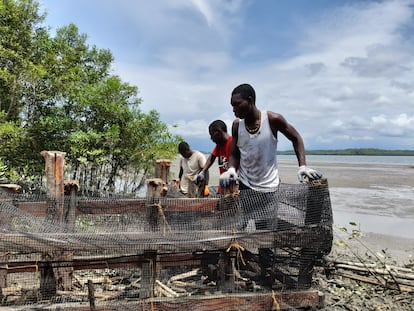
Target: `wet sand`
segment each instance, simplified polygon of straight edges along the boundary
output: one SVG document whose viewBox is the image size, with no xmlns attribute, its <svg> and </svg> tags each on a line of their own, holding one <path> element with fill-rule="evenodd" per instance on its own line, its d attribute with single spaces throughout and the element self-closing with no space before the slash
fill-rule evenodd
<svg viewBox="0 0 414 311">
<path fill-rule="evenodd" d="M 323 173 L 324 177 L 328 179 L 331 188 L 341 187 L 350 188 L 365 188 L 369 189 L 375 186 L 388 187 L 394 188 L 400 186 L 406 187 L 410 185 L 413 190 L 414 186 L 414 165 L 367 164 L 317 162 L 307 164 L 312 168 L 316 169 Z M 279 169 L 282 182 L 289 183 L 298 183 L 297 174 L 297 163 L 283 160 L 279 162 Z M 210 169 L 210 184 L 217 185 L 219 178 L 219 173 L 217 163 L 214 163 Z M 178 160 L 172 162 L 171 171 L 177 178 L 179 169 L 178 166 Z"/>
<path fill-rule="evenodd" d="M 354 228 L 362 233 L 358 239 L 348 241 L 356 248 L 363 252 L 370 251 L 390 254 L 401 262 L 407 262 L 414 259 L 414 166 L 408 165 L 337 163 L 317 162 L 311 163 L 307 162 L 309 166 L 322 172 L 328 180 L 334 219 L 334 226 L 335 240 L 347 240 L 346 232 L 342 231 L 345 227 L 351 232 Z M 297 183 L 297 162 L 285 161 L 279 161 L 280 176 L 283 183 Z M 219 177 L 218 169 L 216 162 L 210 169 L 210 185 L 217 185 Z M 178 161 L 173 161 L 170 172 L 178 177 Z M 342 251 L 341 248 L 334 247 L 334 251 Z M 349 224 L 356 222 L 356 226 Z"/>
</svg>

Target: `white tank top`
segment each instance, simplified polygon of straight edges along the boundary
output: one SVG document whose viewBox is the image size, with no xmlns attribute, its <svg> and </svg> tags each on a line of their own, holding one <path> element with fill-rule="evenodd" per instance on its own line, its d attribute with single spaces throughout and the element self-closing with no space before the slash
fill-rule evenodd
<svg viewBox="0 0 414 311">
<path fill-rule="evenodd" d="M 239 121 L 237 145 L 240 151 L 240 165 L 238 173 L 240 181 L 247 186 L 256 191 L 267 192 L 275 191 L 279 183 L 279 179 L 277 159 L 277 140 L 273 134 L 269 123 L 267 111 L 261 111 L 261 121 L 260 128 L 255 134 L 251 134 L 246 130 L 244 118 Z"/>
</svg>

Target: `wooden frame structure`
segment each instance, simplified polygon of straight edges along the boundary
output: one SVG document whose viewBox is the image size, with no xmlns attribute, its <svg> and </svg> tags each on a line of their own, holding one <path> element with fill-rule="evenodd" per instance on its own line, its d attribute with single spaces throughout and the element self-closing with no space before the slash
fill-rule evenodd
<svg viewBox="0 0 414 311">
<path fill-rule="evenodd" d="M 40 291 L 44 300 L 55 296 L 59 290 L 68 291 L 72 290 L 72 280 L 73 270 L 117 268 L 140 268 L 142 272 L 142 280 L 139 300 L 128 304 L 135 310 L 146 310 L 150 304 L 152 310 L 182 310 L 186 306 L 191 305 L 193 310 L 227 309 L 228 305 L 238 305 L 237 310 L 273 310 L 277 304 L 278 308 L 291 307 L 322 307 L 324 298 L 320 291 L 310 289 L 315 258 L 309 259 L 307 253 L 319 258 L 332 245 L 332 228 L 317 225 L 317 210 L 312 210 L 313 219 L 306 219 L 305 227 L 288 229 L 271 233 L 259 230 L 253 235 L 246 235 L 241 232 L 208 231 L 199 233 L 207 238 L 191 243 L 179 249 L 163 234 L 162 230 L 147 232 L 121 232 L 122 238 L 128 237 L 134 243 L 128 246 L 128 250 L 123 249 L 115 256 L 82 257 L 75 255 L 87 247 L 92 248 L 104 240 L 107 248 L 117 250 L 117 233 L 105 234 L 97 234 L 93 245 L 67 242 L 85 240 L 80 233 L 58 233 L 42 234 L 33 241 L 33 237 L 16 234 L 0 234 L 0 246 L 17 241 L 23 246 L 30 245 L 30 252 L 41 254 L 41 260 L 19 260 L 9 255 L 0 256 L 0 288 L 7 288 L 7 274 L 12 273 L 32 272 L 41 274 Z M 31 202 L 16 200 L 7 202 L 28 214 L 40 217 L 54 217 L 60 222 L 65 222 L 68 228 L 73 227 L 76 217 L 83 215 L 119 214 L 123 213 L 143 215 L 151 228 L 160 227 L 161 222 L 157 205 L 148 205 L 148 199 L 127 199 L 112 201 L 95 201 L 81 200 L 75 196 L 79 186 L 76 182 L 62 183 L 59 174 L 51 173 L 59 178 L 58 182 L 49 181 L 48 185 L 52 188 L 50 200 L 42 202 Z M 293 290 L 285 292 L 253 293 L 236 293 L 234 263 L 237 251 L 231 247 L 232 241 L 237 241 L 238 245 L 254 245 L 261 248 L 298 248 L 302 254 L 298 256 L 298 278 L 291 278 L 276 267 L 272 267 L 273 277 Z M 171 299 L 154 298 L 154 284 L 160 267 L 170 267 L 183 264 L 198 267 L 210 264 L 218 265 L 221 273 L 217 287 L 224 295 L 215 294 L 210 297 L 183 297 Z M 204 199 L 193 204 L 188 204 L 192 199 L 174 199 L 162 198 L 162 206 L 168 206 L 168 212 L 177 212 L 185 210 L 176 201 L 186 201 L 185 212 L 209 211 L 213 213 L 219 206 L 219 198 Z M 157 162 L 157 172 L 163 177 L 147 181 L 149 197 L 159 198 L 165 189 L 165 180 L 168 175 L 169 164 L 167 160 Z M 64 162 L 64 153 L 44 153 L 46 161 L 55 161 L 58 165 L 46 164 L 46 169 L 59 171 Z M 74 306 L 72 310 L 119 310 L 114 306 L 99 307 L 91 297 L 89 306 Z M 329 187 L 326 181 L 316 187 Z M 158 241 L 153 244 L 146 244 L 147 240 Z M 231 239 L 214 238 L 228 235 Z M 182 232 L 183 238 L 188 233 Z"/>
</svg>

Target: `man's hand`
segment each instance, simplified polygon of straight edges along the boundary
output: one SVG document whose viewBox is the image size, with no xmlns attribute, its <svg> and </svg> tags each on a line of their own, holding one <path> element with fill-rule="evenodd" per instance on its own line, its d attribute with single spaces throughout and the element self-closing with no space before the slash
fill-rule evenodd
<svg viewBox="0 0 414 311">
<path fill-rule="evenodd" d="M 175 189 L 178 189 L 179 191 L 180 187 L 180 180 L 178 179 L 174 180 L 173 179 L 173 183 L 172 187 Z"/>
<path fill-rule="evenodd" d="M 299 167 L 298 176 L 298 178 L 301 183 L 304 182 L 304 177 L 306 176 L 311 180 L 316 180 L 322 178 L 322 174 L 319 172 L 304 165 L 303 165 Z"/>
<path fill-rule="evenodd" d="M 227 171 L 220 175 L 220 186 L 226 188 L 224 187 L 228 187 L 232 181 L 237 182 L 238 178 L 238 176 L 234 167 L 230 167 Z"/>
<path fill-rule="evenodd" d="M 196 183 L 194 184 L 199 184 L 199 183 L 204 181 L 205 179 L 205 175 L 204 171 L 201 171 L 196 177 L 194 181 Z"/>
</svg>

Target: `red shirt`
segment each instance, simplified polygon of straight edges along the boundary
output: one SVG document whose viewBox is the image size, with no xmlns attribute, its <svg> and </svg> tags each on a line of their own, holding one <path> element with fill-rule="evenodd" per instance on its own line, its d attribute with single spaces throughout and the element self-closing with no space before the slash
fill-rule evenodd
<svg viewBox="0 0 414 311">
<path fill-rule="evenodd" d="M 232 136 L 229 136 L 225 145 L 216 145 L 212 152 L 212 155 L 216 157 L 218 161 L 218 163 L 220 174 L 226 172 L 229 166 L 230 153 L 230 149 L 232 140 Z"/>
</svg>

